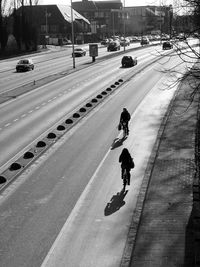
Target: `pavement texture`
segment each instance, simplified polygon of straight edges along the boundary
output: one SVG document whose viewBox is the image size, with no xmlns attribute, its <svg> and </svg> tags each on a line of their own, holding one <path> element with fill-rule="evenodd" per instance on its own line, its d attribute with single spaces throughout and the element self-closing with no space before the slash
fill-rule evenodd
<svg viewBox="0 0 200 267">
<path fill-rule="evenodd" d="M 196 90 L 194 95 L 194 90 L 198 88 L 200 81 L 190 77 L 186 77 L 171 101 L 170 105 L 161 125 L 156 142 L 149 161 L 138 199 L 137 205 L 133 217 L 127 242 L 122 260 L 121 266 L 138 267 L 145 267 L 200 266 L 200 214 L 199 181 L 199 156 L 200 151 L 199 138 L 200 127 L 199 120 L 199 95 Z"/>
</svg>

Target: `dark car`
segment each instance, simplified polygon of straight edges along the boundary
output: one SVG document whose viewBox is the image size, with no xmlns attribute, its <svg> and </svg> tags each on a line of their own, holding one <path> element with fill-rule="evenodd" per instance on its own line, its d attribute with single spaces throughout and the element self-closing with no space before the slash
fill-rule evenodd
<svg viewBox="0 0 200 267">
<path fill-rule="evenodd" d="M 144 45 L 148 45 L 149 44 L 149 40 L 148 37 L 142 37 L 141 40 L 140 44 L 143 46 Z"/>
<path fill-rule="evenodd" d="M 75 48 L 74 51 L 74 56 L 77 57 L 85 56 L 86 54 L 86 50 L 82 48 Z M 72 56 L 73 58 L 73 54 L 72 52 Z"/>
<path fill-rule="evenodd" d="M 32 60 L 30 59 L 23 59 L 19 60 L 16 66 L 16 70 L 17 72 L 22 71 L 26 71 L 35 69 L 34 68 L 34 64 Z"/>
<path fill-rule="evenodd" d="M 121 60 L 122 67 L 131 67 L 137 65 L 137 57 L 133 58 L 131 57 L 133 56 L 123 56 L 122 61 Z"/>
<path fill-rule="evenodd" d="M 168 49 L 172 49 L 173 48 L 173 44 L 171 42 L 167 41 L 165 42 L 163 42 L 162 49 L 164 50 Z"/>
<path fill-rule="evenodd" d="M 115 51 L 120 50 L 120 43 L 117 41 L 113 41 L 109 43 L 107 47 L 107 51 L 109 52 L 110 51 Z"/>
</svg>

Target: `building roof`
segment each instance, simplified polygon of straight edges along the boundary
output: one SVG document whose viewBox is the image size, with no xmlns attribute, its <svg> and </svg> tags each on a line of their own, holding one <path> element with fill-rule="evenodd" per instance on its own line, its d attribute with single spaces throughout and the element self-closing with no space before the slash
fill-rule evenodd
<svg viewBox="0 0 200 267">
<path fill-rule="evenodd" d="M 72 4 L 73 8 L 81 11 L 88 10 L 95 10 L 118 9 L 122 8 L 122 5 L 121 0 L 112 0 L 108 1 L 83 1 L 73 2 Z"/>
<path fill-rule="evenodd" d="M 66 5 L 57 5 L 58 8 L 62 15 L 63 15 L 64 19 L 70 23 L 71 23 L 71 7 Z M 73 9 L 73 20 L 83 20 L 87 23 L 90 24 L 90 22 L 83 16 Z"/>
<path fill-rule="evenodd" d="M 30 10 L 34 10 L 38 15 L 38 12 L 43 12 L 43 10 L 48 9 L 48 12 L 52 12 L 56 10 L 58 10 L 62 16 L 64 20 L 70 23 L 71 23 L 71 6 L 65 5 L 58 5 L 52 4 L 54 5 L 35 5 L 31 6 L 29 5 L 24 6 L 24 10 L 25 9 L 30 12 Z M 90 24 L 90 22 L 83 16 L 73 9 L 73 21 L 78 20 L 82 20 L 88 24 Z M 21 7 L 17 10 L 21 10 L 23 8 Z"/>
</svg>

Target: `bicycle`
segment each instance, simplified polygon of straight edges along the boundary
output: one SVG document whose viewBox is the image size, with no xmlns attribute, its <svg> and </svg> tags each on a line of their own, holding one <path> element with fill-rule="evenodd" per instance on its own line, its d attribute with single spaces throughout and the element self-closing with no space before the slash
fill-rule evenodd
<svg viewBox="0 0 200 267">
<path fill-rule="evenodd" d="M 123 138 L 125 138 L 128 134 L 128 130 L 127 123 L 125 122 L 121 122 L 122 127 L 123 131 Z"/>
<path fill-rule="evenodd" d="M 124 189 L 128 183 L 129 178 L 128 177 L 128 173 L 126 168 L 124 168 L 122 174 L 123 183 Z"/>
</svg>

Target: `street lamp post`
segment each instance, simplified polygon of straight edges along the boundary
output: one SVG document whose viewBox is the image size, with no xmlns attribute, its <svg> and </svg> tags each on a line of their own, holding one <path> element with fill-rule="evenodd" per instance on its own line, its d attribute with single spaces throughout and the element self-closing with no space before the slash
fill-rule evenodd
<svg viewBox="0 0 200 267">
<path fill-rule="evenodd" d="M 114 14 L 116 13 L 112 12 L 112 16 L 113 22 L 112 20 L 113 28 L 113 36 L 115 36 L 115 31 L 114 18 Z"/>
<path fill-rule="evenodd" d="M 123 18 L 124 22 L 123 20 L 124 24 L 123 22 L 124 26 L 123 32 L 124 38 L 124 52 L 125 50 L 125 0 L 124 0 L 123 7 Z"/>
<path fill-rule="evenodd" d="M 72 36 L 72 52 L 73 64 L 73 68 L 75 68 L 75 61 L 74 46 L 74 30 L 73 15 L 72 0 L 71 1 L 71 22 Z"/>
</svg>

